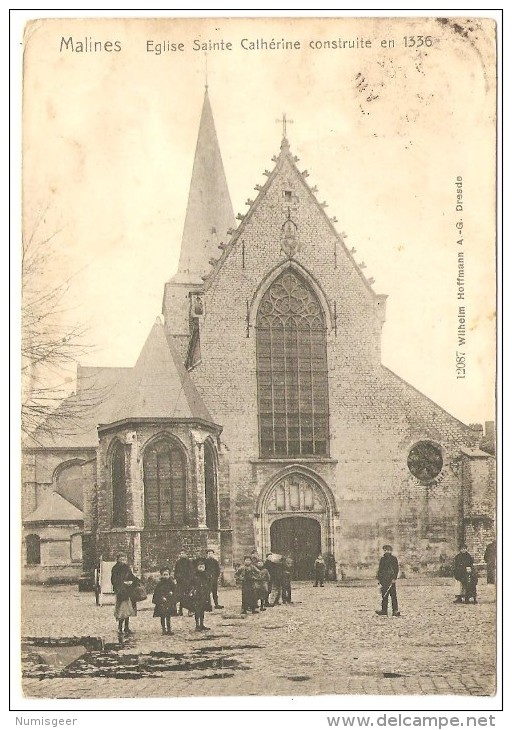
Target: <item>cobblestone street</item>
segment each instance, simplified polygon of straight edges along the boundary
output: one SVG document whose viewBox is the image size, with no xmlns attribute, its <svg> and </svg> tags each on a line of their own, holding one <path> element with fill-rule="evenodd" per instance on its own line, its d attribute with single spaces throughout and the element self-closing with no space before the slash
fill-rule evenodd
<svg viewBox="0 0 512 730">
<path fill-rule="evenodd" d="M 478 605 L 454 605 L 453 582 L 440 580 L 421 586 L 405 580 L 398 582 L 401 618 L 386 618 L 375 615 L 379 602 L 376 584 L 330 584 L 316 589 L 310 584 L 293 584 L 293 605 L 274 607 L 259 615 L 240 616 L 240 590 L 221 588 L 220 599 L 225 608 L 206 616 L 207 633 L 194 632 L 194 618 L 173 618 L 173 636 L 161 636 L 159 619 L 154 619 L 151 598 L 139 605 L 139 613 L 131 622 L 136 633 L 122 647 L 118 642 L 112 605 L 95 606 L 93 593 L 79 593 L 75 587 L 22 587 L 22 635 L 25 640 L 72 637 L 101 637 L 105 648 L 88 652 L 80 647 L 39 646 L 42 642 L 25 641 L 23 692 L 26 697 L 65 698 L 156 697 L 242 695 L 310 695 L 323 694 L 492 695 L 495 691 L 495 597 L 493 587 L 481 584 Z"/>
</svg>

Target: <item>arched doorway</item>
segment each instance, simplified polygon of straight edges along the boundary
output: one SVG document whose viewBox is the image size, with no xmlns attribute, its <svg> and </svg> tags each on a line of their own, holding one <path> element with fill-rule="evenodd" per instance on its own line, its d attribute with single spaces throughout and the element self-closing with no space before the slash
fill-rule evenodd
<svg viewBox="0 0 512 730">
<path fill-rule="evenodd" d="M 271 550 L 276 553 L 292 557 L 294 566 L 291 579 L 300 580 L 307 580 L 314 577 L 314 560 L 322 552 L 320 523 L 314 518 L 294 516 L 275 520 L 271 525 L 270 530 Z"/>
<path fill-rule="evenodd" d="M 262 555 L 266 555 L 270 551 L 295 556 L 296 566 L 294 573 L 295 579 L 309 579 L 313 574 L 314 562 L 319 553 L 334 556 L 335 533 L 339 528 L 339 518 L 332 490 L 321 476 L 308 467 L 296 464 L 286 467 L 278 472 L 260 492 L 254 522 L 255 544 Z"/>
</svg>

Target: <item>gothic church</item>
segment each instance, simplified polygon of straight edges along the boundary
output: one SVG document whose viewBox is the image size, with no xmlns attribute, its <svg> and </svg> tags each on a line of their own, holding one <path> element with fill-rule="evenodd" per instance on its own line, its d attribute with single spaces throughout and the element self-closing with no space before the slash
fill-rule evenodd
<svg viewBox="0 0 512 730">
<path fill-rule="evenodd" d="M 61 525 L 58 506 L 53 513 L 40 509 L 56 494 L 75 505 L 73 532 L 82 534 L 82 556 L 74 561 L 77 570 L 91 570 L 100 556 L 110 561 L 123 549 L 138 572 L 148 574 L 173 561 L 182 547 L 195 556 L 212 546 L 220 558 L 226 582 L 231 579 L 234 564 L 252 549 L 292 555 L 296 580 L 307 578 L 320 551 L 334 559 L 339 577 L 372 576 L 383 543 L 392 543 L 405 571 L 442 573 L 464 540 L 479 562 L 486 544 L 494 538 L 495 464 L 493 456 L 479 448 L 482 432 L 457 420 L 381 363 L 381 336 L 386 317 L 386 295 L 376 294 L 297 166 L 286 135 L 264 184 L 258 186 L 245 215 L 234 217 L 207 90 L 203 105 L 177 273 L 164 285 L 163 320 L 157 319 L 133 368 L 78 368 L 76 393 L 67 399 L 79 405 L 92 384 L 103 396 L 84 408 L 75 432 L 62 434 L 48 422 L 24 448 L 23 511 L 27 571 L 35 566 L 34 540 L 46 541 L 53 525 Z M 51 550 L 47 570 L 38 565 L 38 577 L 52 574 Z M 45 515 L 44 530 L 37 530 L 36 511 Z"/>
</svg>

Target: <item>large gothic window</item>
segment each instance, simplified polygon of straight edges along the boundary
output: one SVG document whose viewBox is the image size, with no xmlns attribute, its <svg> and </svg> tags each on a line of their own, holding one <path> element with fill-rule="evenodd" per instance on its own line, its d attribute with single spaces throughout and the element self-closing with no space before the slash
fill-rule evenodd
<svg viewBox="0 0 512 730">
<path fill-rule="evenodd" d="M 260 453 L 262 457 L 328 455 L 328 414 L 326 336 L 325 317 L 318 298 L 301 277 L 291 270 L 287 270 L 273 282 L 263 297 L 257 315 L 257 369 Z"/>
<path fill-rule="evenodd" d="M 166 525 L 181 527 L 185 525 L 186 509 L 186 463 L 185 456 L 181 447 L 166 440 L 161 440 L 151 445 L 145 452 L 143 461 L 144 475 L 145 523 L 148 527 L 160 525 Z"/>
<path fill-rule="evenodd" d="M 207 529 L 218 530 L 218 501 L 217 478 L 214 451 L 206 441 L 204 449 L 205 490 L 206 520 Z"/>
<path fill-rule="evenodd" d="M 114 446 L 111 462 L 112 500 L 112 523 L 114 527 L 126 527 L 127 523 L 127 503 L 126 484 L 125 461 L 125 451 L 122 444 L 118 443 Z"/>
</svg>

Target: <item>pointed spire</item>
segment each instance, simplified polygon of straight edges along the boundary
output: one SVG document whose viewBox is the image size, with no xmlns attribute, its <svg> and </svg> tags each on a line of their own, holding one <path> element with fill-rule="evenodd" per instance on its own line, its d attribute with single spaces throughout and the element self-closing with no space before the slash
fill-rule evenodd
<svg viewBox="0 0 512 730">
<path fill-rule="evenodd" d="M 218 254 L 218 247 L 226 235 L 227 228 L 235 228 L 234 215 L 220 151 L 206 82 L 203 106 L 200 123 L 183 234 L 178 272 L 179 277 L 199 278 L 209 270 L 209 259 Z"/>
</svg>

